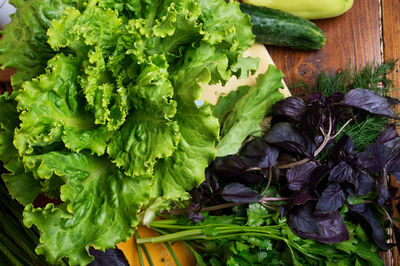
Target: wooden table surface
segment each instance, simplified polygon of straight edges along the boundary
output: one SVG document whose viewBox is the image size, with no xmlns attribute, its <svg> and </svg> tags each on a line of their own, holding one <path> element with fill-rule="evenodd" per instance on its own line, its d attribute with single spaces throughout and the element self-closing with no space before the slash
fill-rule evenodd
<svg viewBox="0 0 400 266">
<path fill-rule="evenodd" d="M 349 63 L 354 66 L 360 66 L 373 62 L 377 63 L 400 57 L 400 0 L 354 0 L 354 4 L 350 11 L 341 16 L 334 18 L 314 21 L 326 34 L 327 40 L 324 48 L 316 52 L 304 52 L 275 47 L 267 46 L 269 52 L 276 65 L 284 72 L 286 82 L 289 86 L 300 77 L 309 84 L 313 84 L 319 71 L 324 70 L 328 73 L 333 74 L 339 70 L 343 70 Z M 399 255 L 396 249 L 391 252 L 381 254 L 384 260 L 386 265 L 400 265 Z M 393 88 L 400 88 L 399 66 L 397 66 L 391 77 L 394 81 Z M 400 98 L 400 90 L 392 92 L 391 96 Z M 397 182 L 393 177 L 390 180 L 391 185 L 398 186 Z"/>
<path fill-rule="evenodd" d="M 266 46 L 269 52 L 276 65 L 284 72 L 286 82 L 289 86 L 300 77 L 310 84 L 314 82 L 319 70 L 324 70 L 328 73 L 333 74 L 339 70 L 343 70 L 349 63 L 354 66 L 360 66 L 374 62 L 378 63 L 387 60 L 400 57 L 400 15 L 399 8 L 400 0 L 355 0 L 354 5 L 350 11 L 339 17 L 313 21 L 325 32 L 327 40 L 324 48 L 316 52 L 309 52 L 297 51 L 284 48 Z M 400 261 L 398 251 L 388 252 L 382 255 L 386 265 L 400 265 Z M 0 83 L 2 87 L 6 86 L 9 76 L 12 71 L 0 71 Z M 391 77 L 394 81 L 394 87 L 400 88 L 399 66 L 397 66 Z M 400 91 L 393 92 L 392 96 L 400 98 Z M 390 179 L 391 185 L 397 185 L 397 181 Z"/>
</svg>

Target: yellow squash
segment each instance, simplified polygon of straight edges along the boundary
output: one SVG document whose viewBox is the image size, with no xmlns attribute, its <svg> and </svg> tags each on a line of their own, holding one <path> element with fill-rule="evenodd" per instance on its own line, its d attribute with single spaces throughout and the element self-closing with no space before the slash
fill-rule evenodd
<svg viewBox="0 0 400 266">
<path fill-rule="evenodd" d="M 291 13 L 298 16 L 308 19 L 317 19 L 328 18 L 338 16 L 348 11 L 353 5 L 353 0 L 242 0 L 242 2 L 253 5 L 260 6 L 264 6 L 275 9 Z"/>
</svg>

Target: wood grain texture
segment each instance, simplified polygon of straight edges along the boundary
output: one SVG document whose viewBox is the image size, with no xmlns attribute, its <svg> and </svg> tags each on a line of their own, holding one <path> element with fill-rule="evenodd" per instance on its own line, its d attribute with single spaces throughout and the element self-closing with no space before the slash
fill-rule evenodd
<svg viewBox="0 0 400 266">
<path fill-rule="evenodd" d="M 400 57 L 400 14 L 398 9 L 399 5 L 399 1 L 389 0 L 382 0 L 382 20 L 383 42 L 384 45 L 383 50 L 383 54 L 384 60 L 388 60 Z M 400 88 L 399 64 L 396 65 L 395 71 L 391 74 L 391 78 L 394 82 L 393 87 L 396 88 Z M 394 249 L 392 253 L 392 261 L 393 265 L 400 265 L 400 258 L 398 250 Z M 400 89 L 393 89 L 391 97 L 400 98 Z M 391 176 L 390 181 L 390 185 L 399 187 L 399 184 L 395 178 Z M 393 208 L 395 212 L 395 216 L 399 218 L 399 213 L 396 212 L 395 204 L 398 202 L 393 203 Z M 400 107 L 396 110 L 400 113 Z"/>
<path fill-rule="evenodd" d="M 313 21 L 325 32 L 327 39 L 326 44 L 321 50 L 313 52 L 299 51 L 276 47 L 266 46 L 275 63 L 285 73 L 285 80 L 289 86 L 300 77 L 305 80 L 307 84 L 313 84 L 318 72 L 323 69 L 328 73 L 332 74 L 346 67 L 350 62 L 354 65 L 359 66 L 372 61 L 381 62 L 380 41 L 380 31 L 379 4 L 379 0 L 356 0 L 350 11 L 341 16 L 335 18 Z"/>
</svg>

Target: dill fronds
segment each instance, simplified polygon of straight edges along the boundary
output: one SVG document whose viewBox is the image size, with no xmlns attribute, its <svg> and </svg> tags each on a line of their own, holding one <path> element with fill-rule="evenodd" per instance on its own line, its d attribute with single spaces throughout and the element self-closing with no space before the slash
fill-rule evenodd
<svg viewBox="0 0 400 266">
<path fill-rule="evenodd" d="M 291 86 L 294 90 L 302 91 L 297 96 L 301 97 L 307 94 L 319 92 L 326 96 L 329 96 L 336 92 L 343 92 L 345 93 L 354 88 L 362 88 L 369 89 L 383 96 L 388 95 L 393 83 L 387 76 L 389 74 L 393 71 L 397 63 L 398 59 L 393 59 L 379 64 L 371 63 L 359 68 L 351 67 L 350 64 L 342 71 L 337 72 L 335 75 L 328 75 L 325 71 L 321 71 L 318 75 L 317 81 L 315 85 L 311 86 L 305 83 L 304 80 L 300 80 Z"/>
</svg>

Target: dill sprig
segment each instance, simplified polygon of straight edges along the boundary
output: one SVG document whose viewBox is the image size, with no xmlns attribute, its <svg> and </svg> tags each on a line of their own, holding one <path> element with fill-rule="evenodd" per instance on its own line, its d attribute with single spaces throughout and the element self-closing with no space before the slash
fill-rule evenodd
<svg viewBox="0 0 400 266">
<path fill-rule="evenodd" d="M 335 75 L 328 75 L 325 71 L 321 71 L 318 75 L 316 84 L 312 86 L 306 84 L 304 80 L 300 80 L 292 85 L 291 88 L 299 92 L 299 97 L 307 96 L 307 94 L 319 92 L 326 96 L 329 96 L 336 92 L 343 92 L 345 93 L 354 88 L 362 88 L 369 89 L 383 96 L 388 96 L 390 91 L 392 90 L 393 81 L 387 77 L 394 69 L 397 63 L 398 59 L 393 59 L 379 64 L 375 63 L 371 63 L 367 64 L 363 67 L 358 68 L 356 67 L 351 67 L 350 64 L 342 71 L 337 72 Z"/>
<path fill-rule="evenodd" d="M 329 75 L 323 71 L 319 73 L 317 80 L 314 86 L 307 85 L 304 80 L 300 80 L 291 87 L 295 91 L 299 92 L 296 96 L 305 98 L 309 93 L 321 93 L 327 97 L 337 92 L 341 92 L 345 93 L 356 88 L 362 88 L 369 89 L 382 96 L 388 96 L 397 89 L 392 88 L 393 82 L 388 76 L 394 70 L 398 60 L 394 59 L 379 64 L 375 63 L 371 63 L 359 68 L 348 66 L 342 71 L 337 72 L 335 75 Z M 346 134 L 353 140 L 356 153 L 365 149 L 369 144 L 374 142 L 390 122 L 388 118 L 371 114 L 366 115 L 351 122 L 341 133 L 337 139 L 340 139 L 341 135 Z M 342 126 L 338 124 L 338 129 Z"/>
</svg>

